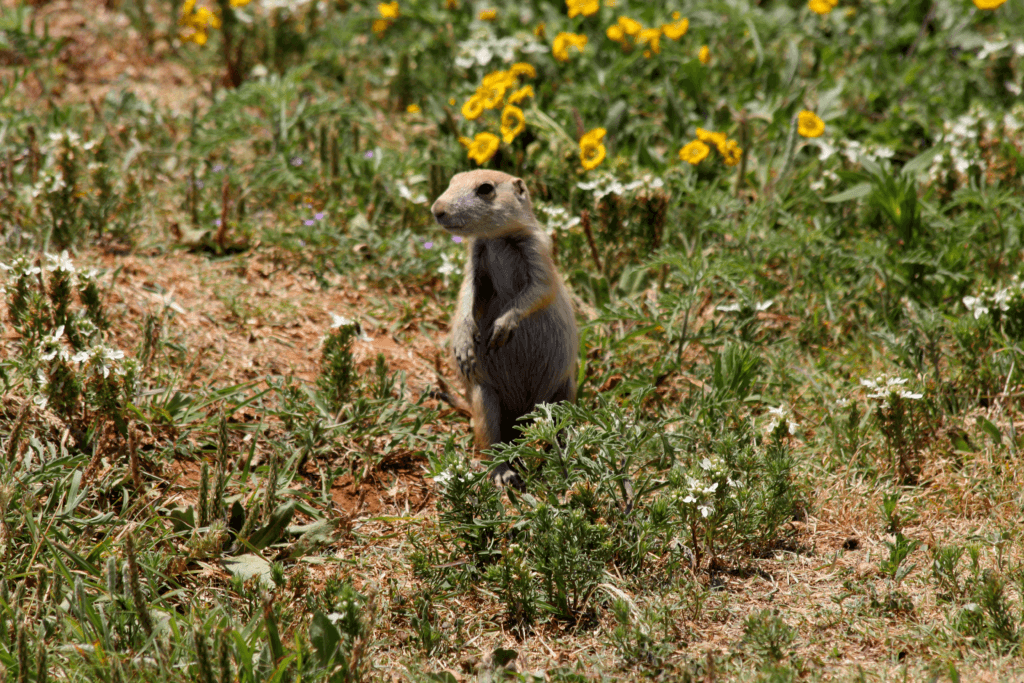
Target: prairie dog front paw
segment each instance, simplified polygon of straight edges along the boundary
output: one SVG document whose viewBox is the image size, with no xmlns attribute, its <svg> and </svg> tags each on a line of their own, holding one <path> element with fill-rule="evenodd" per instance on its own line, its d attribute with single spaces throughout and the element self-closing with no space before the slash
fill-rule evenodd
<svg viewBox="0 0 1024 683">
<path fill-rule="evenodd" d="M 488 346 L 492 349 L 503 347 L 509 340 L 519 324 L 519 318 L 511 312 L 499 316 L 494 324 L 490 337 Z"/>
</svg>

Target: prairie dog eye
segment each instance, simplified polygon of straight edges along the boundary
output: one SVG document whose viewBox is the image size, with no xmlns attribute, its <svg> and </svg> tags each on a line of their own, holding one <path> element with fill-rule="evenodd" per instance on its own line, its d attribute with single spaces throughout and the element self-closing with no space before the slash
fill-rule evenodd
<svg viewBox="0 0 1024 683">
<path fill-rule="evenodd" d="M 476 193 L 480 197 L 487 196 L 494 193 L 494 189 L 493 184 L 485 182 L 478 186 Z"/>
</svg>

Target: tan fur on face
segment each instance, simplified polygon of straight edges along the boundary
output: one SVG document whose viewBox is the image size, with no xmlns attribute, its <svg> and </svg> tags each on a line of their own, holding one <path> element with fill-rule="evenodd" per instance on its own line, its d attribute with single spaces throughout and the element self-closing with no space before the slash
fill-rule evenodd
<svg viewBox="0 0 1024 683">
<path fill-rule="evenodd" d="M 492 238 L 524 228 L 535 228 L 536 224 L 528 191 L 523 181 L 503 172 L 488 170 L 477 170 L 458 174 L 453 177 L 447 190 L 436 200 L 431 209 L 438 223 L 452 234 Z M 492 186 L 495 191 L 482 196 L 478 190 L 486 185 Z"/>
</svg>

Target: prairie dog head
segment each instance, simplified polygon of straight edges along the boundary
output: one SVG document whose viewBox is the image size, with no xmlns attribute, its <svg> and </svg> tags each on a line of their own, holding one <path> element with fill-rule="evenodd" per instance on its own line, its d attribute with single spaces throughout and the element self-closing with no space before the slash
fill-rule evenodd
<svg viewBox="0 0 1024 683">
<path fill-rule="evenodd" d="M 487 170 L 477 170 L 456 174 L 452 179 L 448 188 L 434 203 L 431 210 L 437 222 L 452 234 L 472 237 L 493 238 L 518 231 L 535 229 L 536 223 L 528 191 L 523 180 L 502 172 Z"/>
</svg>

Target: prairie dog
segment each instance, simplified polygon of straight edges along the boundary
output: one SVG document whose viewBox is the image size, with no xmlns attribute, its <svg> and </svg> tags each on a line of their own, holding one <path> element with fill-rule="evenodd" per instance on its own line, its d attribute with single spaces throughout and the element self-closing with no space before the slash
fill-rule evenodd
<svg viewBox="0 0 1024 683">
<path fill-rule="evenodd" d="M 477 170 L 454 175 L 447 190 L 434 203 L 431 210 L 437 222 L 449 233 L 467 238 L 468 261 L 451 325 L 449 342 L 471 414 L 477 447 L 481 449 L 516 438 L 515 422 L 539 403 L 576 400 L 579 335 L 569 294 L 552 261 L 550 238 L 539 228 L 524 181 L 499 171 Z M 502 464 L 491 473 L 496 484 L 523 486 L 514 469 Z M 457 400 L 447 397 L 458 408 Z"/>
</svg>

